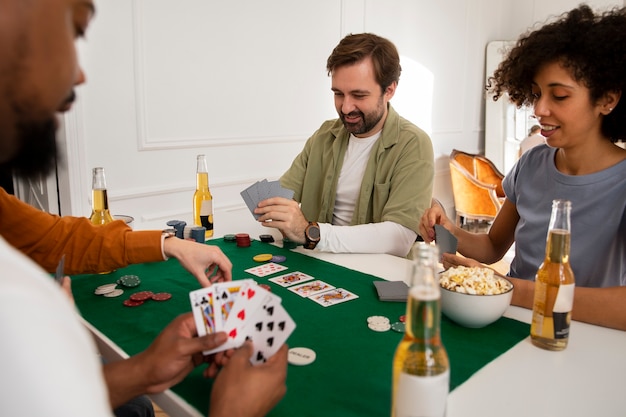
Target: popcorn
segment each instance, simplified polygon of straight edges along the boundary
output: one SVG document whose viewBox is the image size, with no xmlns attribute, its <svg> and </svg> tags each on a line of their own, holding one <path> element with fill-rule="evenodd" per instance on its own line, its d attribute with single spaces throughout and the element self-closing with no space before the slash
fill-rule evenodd
<svg viewBox="0 0 626 417">
<path fill-rule="evenodd" d="M 495 276 L 494 271 L 488 268 L 472 267 L 458 266 L 460 267 L 449 268 L 448 270 L 441 273 L 439 282 L 442 288 L 462 293 L 477 295 L 493 295 L 505 293 L 510 290 L 511 286 L 510 282 L 505 279 Z"/>
</svg>

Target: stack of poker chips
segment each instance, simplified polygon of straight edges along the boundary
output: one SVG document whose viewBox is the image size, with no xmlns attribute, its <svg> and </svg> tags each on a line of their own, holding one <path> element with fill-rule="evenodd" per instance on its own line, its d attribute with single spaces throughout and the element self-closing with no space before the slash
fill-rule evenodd
<svg viewBox="0 0 626 417">
<path fill-rule="evenodd" d="M 189 239 L 194 240 L 199 243 L 205 243 L 206 237 L 205 239 L 206 228 L 201 226 L 185 226 L 183 230 L 183 239 Z"/>
<path fill-rule="evenodd" d="M 167 225 L 175 229 L 176 233 L 176 237 L 182 239 L 184 238 L 184 229 L 186 226 L 186 222 L 181 220 L 171 220 L 167 222 Z"/>
<path fill-rule="evenodd" d="M 236 243 L 238 247 L 249 247 L 251 244 L 251 240 L 249 235 L 245 233 L 240 233 L 235 235 L 236 241 Z"/>
</svg>

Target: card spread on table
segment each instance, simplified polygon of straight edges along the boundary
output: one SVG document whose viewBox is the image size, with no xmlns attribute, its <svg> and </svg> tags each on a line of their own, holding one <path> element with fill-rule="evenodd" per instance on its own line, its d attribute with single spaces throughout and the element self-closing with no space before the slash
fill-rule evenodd
<svg viewBox="0 0 626 417">
<path fill-rule="evenodd" d="M 273 282 L 283 287 L 288 287 L 295 284 L 301 283 L 315 279 L 311 276 L 298 271 L 295 272 L 286 274 L 278 276 L 279 277 L 270 278 L 269 281 Z"/>
<path fill-rule="evenodd" d="M 288 269 L 286 266 L 276 263 L 270 262 L 251 268 L 247 269 L 244 271 L 259 277 L 264 277 Z"/>
<path fill-rule="evenodd" d="M 207 334 L 223 331 L 228 335 L 227 341 L 222 345 L 214 349 L 202 352 L 206 355 L 241 346 L 247 340 L 251 340 L 254 346 L 254 355 L 250 358 L 251 363 L 256 364 L 264 362 L 274 354 L 287 339 L 296 327 L 294 322 L 281 304 L 281 298 L 260 287 L 250 279 L 221 283 L 217 283 L 210 287 L 192 291 L 190 295 L 191 305 L 197 330 L 200 336 Z"/>
<path fill-rule="evenodd" d="M 289 199 L 293 199 L 294 191 L 286 189 L 281 186 L 278 180 L 274 181 L 268 181 L 265 178 L 264 180 L 256 182 L 244 190 L 240 193 L 250 211 L 257 220 L 261 216 L 254 213 L 254 209 L 257 207 L 259 202 L 272 197 L 283 197 Z"/>
<path fill-rule="evenodd" d="M 308 297 L 334 289 L 335 287 L 320 280 L 315 280 L 315 281 L 303 283 L 303 284 L 293 286 L 288 288 L 291 291 L 303 297 Z"/>
<path fill-rule="evenodd" d="M 350 292 L 344 289 L 338 289 L 330 290 L 310 297 L 312 300 L 325 307 L 334 305 L 348 301 L 358 298 L 356 294 Z"/>
<path fill-rule="evenodd" d="M 434 226 L 435 230 L 435 238 L 436 242 L 439 247 L 440 255 L 444 253 L 449 253 L 456 254 L 458 241 L 456 237 L 452 235 L 449 231 L 441 225 L 437 224 Z"/>
</svg>

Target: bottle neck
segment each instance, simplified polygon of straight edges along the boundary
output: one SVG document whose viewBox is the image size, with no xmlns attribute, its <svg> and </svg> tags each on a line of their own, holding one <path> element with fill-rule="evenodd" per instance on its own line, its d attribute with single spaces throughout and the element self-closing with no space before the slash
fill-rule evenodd
<svg viewBox="0 0 626 417">
<path fill-rule="evenodd" d="M 197 173 L 196 184 L 196 188 L 197 190 L 208 191 L 208 173 L 206 172 L 199 172 Z"/>
<path fill-rule="evenodd" d="M 546 259 L 553 263 L 569 263 L 570 243 L 570 235 L 569 231 L 560 229 L 553 229 L 549 231 L 546 248 Z"/>
<path fill-rule="evenodd" d="M 106 190 L 106 183 L 104 171 L 104 168 L 100 167 L 98 167 L 93 169 L 92 182 L 92 189 L 95 190 Z"/>
</svg>

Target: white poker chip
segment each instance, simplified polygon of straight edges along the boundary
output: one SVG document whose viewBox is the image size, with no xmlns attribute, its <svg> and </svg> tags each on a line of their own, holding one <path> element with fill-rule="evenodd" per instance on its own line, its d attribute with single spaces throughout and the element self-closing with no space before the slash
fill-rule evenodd
<svg viewBox="0 0 626 417">
<path fill-rule="evenodd" d="M 294 348 L 290 348 L 288 352 L 288 362 L 293 365 L 303 366 L 310 364 L 315 361 L 316 357 L 316 353 L 312 350 L 308 348 L 304 347 L 296 347 Z"/>
<path fill-rule="evenodd" d="M 120 289 L 114 289 L 113 291 L 103 294 L 104 297 L 117 297 L 123 294 L 124 292 L 124 290 Z"/>
<path fill-rule="evenodd" d="M 102 285 L 96 288 L 97 289 L 93 292 L 97 295 L 103 295 L 111 292 L 114 291 L 117 285 L 116 283 L 110 283 L 112 284 L 108 284 Z"/>
<path fill-rule="evenodd" d="M 371 330 L 379 332 L 385 332 L 391 329 L 391 325 L 388 323 L 379 324 L 373 323 L 368 323 L 368 326 Z"/>
<path fill-rule="evenodd" d="M 369 324 L 377 324 L 381 325 L 384 324 L 389 324 L 390 322 L 388 318 L 384 316 L 371 316 L 367 318 L 368 325 Z"/>
</svg>

